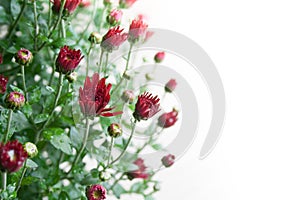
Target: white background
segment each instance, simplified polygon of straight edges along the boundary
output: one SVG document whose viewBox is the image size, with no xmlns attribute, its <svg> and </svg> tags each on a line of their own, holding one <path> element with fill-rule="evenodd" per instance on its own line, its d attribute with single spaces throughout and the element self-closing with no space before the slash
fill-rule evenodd
<svg viewBox="0 0 300 200">
<path fill-rule="evenodd" d="M 160 200 L 196 200 L 229 200 L 278 199 L 300 200 L 299 186 L 300 182 L 300 122 L 300 63 L 299 59 L 300 51 L 300 3 L 296 0 L 205 0 L 139 0 L 134 6 L 133 10 L 148 15 L 151 27 L 170 29 L 184 34 L 195 41 L 207 52 L 214 62 L 223 80 L 227 101 L 227 109 L 225 125 L 222 137 L 212 154 L 204 160 L 198 160 L 200 149 L 203 142 L 202 132 L 186 155 L 177 162 L 171 169 L 160 172 L 157 177 L 163 181 L 161 192 L 155 196 Z"/>
</svg>

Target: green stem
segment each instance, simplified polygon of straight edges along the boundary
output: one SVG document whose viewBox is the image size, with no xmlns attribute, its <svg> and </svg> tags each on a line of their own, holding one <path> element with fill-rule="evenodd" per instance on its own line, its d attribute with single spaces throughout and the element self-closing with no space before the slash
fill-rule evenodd
<svg viewBox="0 0 300 200">
<path fill-rule="evenodd" d="M 86 130 L 84 135 L 83 142 L 80 149 L 77 154 L 72 164 L 72 166 L 69 172 L 67 173 L 70 173 L 73 169 L 77 163 L 79 159 L 80 158 L 82 153 L 84 150 L 85 149 L 88 138 L 89 133 L 90 121 L 87 116 L 86 119 Z"/>
<path fill-rule="evenodd" d="M 80 34 L 80 38 L 78 39 L 76 43 L 79 44 L 79 43 L 83 38 L 85 34 L 83 34 L 87 32 L 89 27 L 94 20 L 97 9 L 98 5 L 97 7 L 97 2 L 99 1 L 95 0 L 94 3 L 94 8 L 92 14 L 90 18 L 90 20 L 87 25 L 83 32 Z"/>
<path fill-rule="evenodd" d="M 104 168 L 108 168 L 110 164 L 110 159 L 112 154 L 112 150 L 114 143 L 114 139 L 115 138 L 111 137 L 111 143 L 109 149 L 109 153 L 107 162 L 107 166 Z"/>
<path fill-rule="evenodd" d="M 39 32 L 39 28 L 37 14 L 37 9 L 36 0 L 33 1 L 34 15 L 35 30 L 34 45 L 34 49 L 37 50 L 37 40 Z"/>
<path fill-rule="evenodd" d="M 98 73 L 99 75 L 101 71 L 103 58 L 104 52 L 105 51 L 101 50 L 99 62 L 98 69 Z"/>
<path fill-rule="evenodd" d="M 125 153 L 131 141 L 134 134 L 137 121 L 135 118 L 135 121 L 133 123 L 131 133 L 127 143 L 126 144 L 121 154 L 114 160 L 109 164 L 112 165 L 118 161 L 118 160 L 122 158 L 122 157 Z"/>
<path fill-rule="evenodd" d="M 58 87 L 57 92 L 55 99 L 55 100 L 52 110 L 47 119 L 44 123 L 41 128 L 37 133 L 36 135 L 35 142 L 36 144 L 39 141 L 41 132 L 44 130 L 50 121 L 55 111 L 55 109 L 58 103 L 59 99 L 61 95 L 63 84 L 63 75 L 61 72 L 59 75 L 59 83 L 57 87 Z"/>
<path fill-rule="evenodd" d="M 64 8 L 66 1 L 67 0 L 62 0 L 61 3 L 59 14 L 58 18 L 56 22 L 53 27 L 48 36 L 48 39 L 50 39 L 58 25 L 59 25 L 62 19 Z M 38 48 L 38 52 L 39 51 L 45 46 L 47 42 L 45 42 Z"/>
<path fill-rule="evenodd" d="M 51 8 L 52 4 L 50 0 L 48 3 L 49 10 L 48 8 L 48 27 L 52 26 L 51 25 L 52 19 L 51 21 L 52 17 L 52 9 Z"/>
<path fill-rule="evenodd" d="M 5 132 L 5 136 L 4 143 L 6 143 L 8 141 L 9 137 L 9 132 L 11 125 L 13 110 L 11 109 L 9 109 L 8 117 L 6 131 Z"/>
<path fill-rule="evenodd" d="M 7 180 L 7 172 L 2 172 L 2 185 L 3 191 L 6 190 Z"/>
<path fill-rule="evenodd" d="M 121 179 L 122 181 L 122 178 L 127 174 L 123 173 L 118 179 L 116 179 L 112 185 L 108 190 L 112 190 Z"/>
<path fill-rule="evenodd" d="M 15 29 L 24 13 L 25 10 L 28 2 L 28 0 L 24 0 L 19 14 L 17 18 L 14 22 L 10 29 L 8 34 L 7 36 L 7 40 L 10 40 L 15 30 Z"/>
<path fill-rule="evenodd" d="M 23 65 L 21 65 L 22 79 L 23 87 L 26 99 L 26 101 L 29 101 L 27 90 L 25 78 L 25 66 Z"/>
<path fill-rule="evenodd" d="M 107 71 L 107 69 L 108 65 L 107 67 L 108 64 L 109 52 L 106 52 L 106 55 L 104 67 L 104 76 L 105 78 Z"/>
<path fill-rule="evenodd" d="M 66 38 L 66 32 L 64 20 L 61 20 L 61 29 L 62 37 L 65 38 Z"/>
<path fill-rule="evenodd" d="M 18 182 L 16 189 L 16 193 L 17 193 L 21 186 L 23 178 L 24 178 L 27 168 L 26 166 L 27 160 L 24 162 L 24 166 L 22 171 L 21 176 Z"/>
<path fill-rule="evenodd" d="M 88 51 L 87 55 L 86 64 L 87 65 L 86 68 L 86 76 L 88 76 L 89 68 L 90 60 L 90 56 L 93 46 L 94 46 L 92 42 L 91 44 Z"/>
<path fill-rule="evenodd" d="M 120 81 L 119 82 L 112 91 L 111 93 L 111 97 L 112 95 L 116 90 L 117 92 L 118 87 L 121 85 L 124 80 L 126 74 L 129 67 L 129 64 L 132 50 L 133 46 L 134 45 L 130 44 L 129 53 L 128 51 L 126 66 Z"/>
</svg>

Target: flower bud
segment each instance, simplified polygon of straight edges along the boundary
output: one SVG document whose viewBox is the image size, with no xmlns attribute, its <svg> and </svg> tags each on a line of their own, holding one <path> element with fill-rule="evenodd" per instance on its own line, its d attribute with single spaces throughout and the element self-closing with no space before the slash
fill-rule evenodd
<svg viewBox="0 0 300 200">
<path fill-rule="evenodd" d="M 78 75 L 78 73 L 76 72 L 71 72 L 71 73 L 66 75 L 66 77 L 70 84 L 71 83 L 76 82 Z"/>
<path fill-rule="evenodd" d="M 32 53 L 29 50 L 22 48 L 16 53 L 15 57 L 15 61 L 19 64 L 21 65 L 28 66 L 32 61 L 33 57 Z"/>
<path fill-rule="evenodd" d="M 70 47 L 66 46 L 65 46 L 61 48 L 57 58 L 56 61 L 56 70 L 61 73 L 66 74 L 73 72 L 76 69 L 83 58 L 83 57 L 80 50 L 71 49 Z"/>
<path fill-rule="evenodd" d="M 107 171 L 100 171 L 99 173 L 99 177 L 100 181 L 104 182 L 110 179 L 111 177 L 111 173 Z"/>
<path fill-rule="evenodd" d="M 24 107 L 25 102 L 25 98 L 23 94 L 19 92 L 13 91 L 15 92 L 10 92 L 12 93 L 7 94 L 6 99 L 7 107 L 11 109 L 18 109 L 22 107 L 23 105 Z"/>
<path fill-rule="evenodd" d="M 24 146 L 24 149 L 27 153 L 30 158 L 31 158 L 35 157 L 38 153 L 38 149 L 37 149 L 36 145 L 30 142 L 26 142 Z"/>
<path fill-rule="evenodd" d="M 8 78 L 7 78 L 0 74 L 0 94 L 4 94 L 6 91 L 7 86 Z"/>
<path fill-rule="evenodd" d="M 135 0 L 119 0 L 119 6 L 122 8 L 129 8 L 137 1 Z"/>
<path fill-rule="evenodd" d="M 131 90 L 125 90 L 122 95 L 121 98 L 124 102 L 127 102 L 131 104 L 132 103 L 133 103 L 135 96 L 133 91 Z"/>
<path fill-rule="evenodd" d="M 177 120 L 178 112 L 174 107 L 173 110 L 170 112 L 162 114 L 158 119 L 158 125 L 161 127 L 166 128 L 170 127 L 174 125 L 178 119 Z"/>
<path fill-rule="evenodd" d="M 89 0 L 81 0 L 80 4 L 78 5 L 81 7 L 89 7 L 91 5 L 91 1 Z"/>
<path fill-rule="evenodd" d="M 109 135 L 112 137 L 116 138 L 122 135 L 122 129 L 120 125 L 116 123 L 112 123 L 108 128 L 107 130 Z"/>
<path fill-rule="evenodd" d="M 156 53 L 156 55 L 154 57 L 154 59 L 156 63 L 160 63 L 164 60 L 165 56 L 165 52 L 160 52 Z"/>
<path fill-rule="evenodd" d="M 78 6 L 80 4 L 81 0 L 66 0 L 63 11 L 64 16 L 67 16 L 74 12 Z M 61 2 L 61 0 L 53 0 L 50 2 L 53 2 L 53 6 L 52 9 L 55 14 L 59 14 L 60 10 Z"/>
<path fill-rule="evenodd" d="M 147 73 L 146 73 L 145 77 L 147 81 L 150 81 L 154 79 L 153 74 Z"/>
<path fill-rule="evenodd" d="M 169 167 L 170 167 L 174 164 L 175 160 L 175 156 L 171 154 L 170 154 L 166 156 L 164 156 L 161 160 L 163 165 L 168 168 Z"/>
<path fill-rule="evenodd" d="M 115 9 L 111 11 L 110 12 L 106 19 L 107 20 L 107 24 L 108 22 L 111 26 L 115 26 L 119 24 L 120 24 L 122 18 L 123 12 L 121 10 Z"/>
<path fill-rule="evenodd" d="M 96 32 L 92 32 L 89 37 L 88 39 L 91 43 L 96 44 L 100 44 L 102 40 L 102 37 L 100 33 Z"/>
<path fill-rule="evenodd" d="M 166 83 L 165 87 L 165 91 L 170 93 L 174 91 L 177 85 L 177 83 L 175 79 L 171 79 Z"/>
<path fill-rule="evenodd" d="M 153 187 L 154 192 L 155 191 L 159 191 L 161 188 L 159 183 L 156 183 Z"/>
</svg>

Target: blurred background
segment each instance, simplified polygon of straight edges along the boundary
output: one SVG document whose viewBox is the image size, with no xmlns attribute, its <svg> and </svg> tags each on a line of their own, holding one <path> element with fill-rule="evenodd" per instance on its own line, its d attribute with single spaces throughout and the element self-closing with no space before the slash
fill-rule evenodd
<svg viewBox="0 0 300 200">
<path fill-rule="evenodd" d="M 203 109 L 200 114 L 207 117 L 201 120 L 198 136 L 189 150 L 178 160 L 174 166 L 157 174 L 157 178 L 162 181 L 161 190 L 155 197 L 160 200 L 173 199 L 237 200 L 270 199 L 300 199 L 299 187 L 300 177 L 300 138 L 299 134 L 300 108 L 299 76 L 300 72 L 300 31 L 299 24 L 300 14 L 299 10 L 300 2 L 296 0 L 254 0 L 250 1 L 242 0 L 217 0 L 203 1 L 187 0 L 183 1 L 175 0 L 139 0 L 131 9 L 137 14 L 147 15 L 150 27 L 169 29 L 183 34 L 195 41 L 207 52 L 215 64 L 223 80 L 227 101 L 227 109 L 225 125 L 221 138 L 213 152 L 205 160 L 199 160 L 200 150 L 209 126 L 210 118 L 209 98 L 204 83 L 198 89 L 204 92 L 196 97 L 201 100 L 199 107 Z M 127 196 L 123 199 L 136 199 L 140 198 Z"/>
</svg>

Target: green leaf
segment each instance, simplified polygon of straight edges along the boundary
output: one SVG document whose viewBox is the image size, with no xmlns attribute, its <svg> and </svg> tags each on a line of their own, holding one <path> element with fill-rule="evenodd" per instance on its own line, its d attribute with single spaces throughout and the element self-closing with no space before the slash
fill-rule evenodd
<svg viewBox="0 0 300 200">
<path fill-rule="evenodd" d="M 145 200 L 156 200 L 151 196 L 145 196 Z"/>
<path fill-rule="evenodd" d="M 102 24 L 103 16 L 103 8 L 98 8 L 96 12 L 96 14 L 94 20 L 95 25 L 98 27 L 98 24 L 99 26 L 101 22 Z"/>
<path fill-rule="evenodd" d="M 31 104 L 39 102 L 41 98 L 41 92 L 40 88 L 37 87 L 35 88 L 31 91 L 29 97 L 30 95 L 29 101 L 30 99 L 29 103 Z"/>
<path fill-rule="evenodd" d="M 72 143 L 76 149 L 80 148 L 81 145 L 83 140 L 83 132 L 80 133 L 75 127 L 71 127 L 70 134 L 70 138 Z"/>
<path fill-rule="evenodd" d="M 10 87 L 12 90 L 13 91 L 22 93 L 24 96 L 24 94 L 23 90 L 13 85 L 10 85 Z"/>
<path fill-rule="evenodd" d="M 51 140 L 54 135 L 60 135 L 64 134 L 65 131 L 61 128 L 49 128 L 44 131 L 43 132 L 44 137 L 49 140 Z"/>
<path fill-rule="evenodd" d="M 119 199 L 120 199 L 121 195 L 121 194 L 126 193 L 126 191 L 121 185 L 117 183 L 114 187 L 113 190 L 114 195 Z"/>
<path fill-rule="evenodd" d="M 130 192 L 137 193 L 139 193 L 143 191 L 144 190 L 144 186 L 143 182 L 138 182 L 134 184 L 131 186 Z"/>
<path fill-rule="evenodd" d="M 163 148 L 161 144 L 153 144 L 151 145 L 154 150 L 161 150 Z"/>
<path fill-rule="evenodd" d="M 22 112 L 28 117 L 30 117 L 32 114 L 32 109 L 31 105 L 27 104 L 25 104 L 22 108 Z"/>
<path fill-rule="evenodd" d="M 21 8 L 19 2 L 18 4 L 18 0 L 11 0 L 10 10 L 12 15 L 15 20 L 16 18 L 20 12 Z"/>
<path fill-rule="evenodd" d="M 29 168 L 37 168 L 38 166 L 39 165 L 32 160 L 31 159 L 27 159 L 26 163 L 26 167 Z"/>
<path fill-rule="evenodd" d="M 39 123 L 43 122 L 47 120 L 49 116 L 48 114 L 40 114 L 36 116 L 34 120 L 34 123 L 38 124 Z"/>
<path fill-rule="evenodd" d="M 71 142 L 70 138 L 66 135 L 62 134 L 63 135 L 56 135 L 52 136 L 51 140 L 50 141 L 51 144 L 56 148 L 60 150 L 69 155 L 73 154 L 72 153 L 71 144 L 70 146 Z"/>
</svg>

